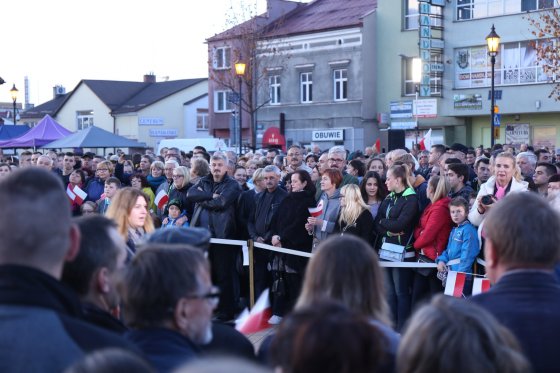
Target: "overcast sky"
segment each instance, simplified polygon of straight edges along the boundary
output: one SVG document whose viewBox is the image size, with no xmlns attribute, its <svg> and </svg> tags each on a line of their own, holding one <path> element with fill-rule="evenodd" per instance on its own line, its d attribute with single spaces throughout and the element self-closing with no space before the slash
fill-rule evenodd
<svg viewBox="0 0 560 373">
<path fill-rule="evenodd" d="M 267 0 L 100 0 L 92 1 L 70 0 L 2 0 L 2 17 L 0 21 L 3 32 L 3 48 L 0 57 L 0 76 L 7 82 L 0 86 L 0 102 L 11 102 L 9 91 L 14 83 L 20 92 L 18 102 L 24 102 L 24 76 L 29 78 L 30 102 L 38 105 L 52 99 L 52 87 L 61 84 L 70 92 L 82 79 L 94 79 L 140 81 L 146 73 L 153 72 L 159 82 L 168 76 L 170 80 L 207 77 L 207 49 L 205 39 L 226 29 L 233 18 L 240 18 L 244 14 L 265 12 Z"/>
</svg>

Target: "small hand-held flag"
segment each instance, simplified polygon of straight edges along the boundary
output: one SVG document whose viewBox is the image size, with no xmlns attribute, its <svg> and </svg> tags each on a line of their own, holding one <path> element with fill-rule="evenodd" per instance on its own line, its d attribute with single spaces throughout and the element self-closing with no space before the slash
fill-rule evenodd
<svg viewBox="0 0 560 373">
<path fill-rule="evenodd" d="M 79 187 L 80 186 L 69 184 L 67 188 L 66 192 L 70 200 L 80 206 L 82 205 L 88 194 Z"/>
<path fill-rule="evenodd" d="M 155 203 L 160 210 L 162 210 L 166 205 L 169 200 L 169 198 L 167 194 L 164 190 L 161 190 L 157 195 L 155 198 Z"/>
<path fill-rule="evenodd" d="M 479 294 L 488 291 L 490 288 L 490 279 L 467 273 L 453 271 L 449 271 L 447 277 L 444 294 L 447 295 L 460 298 L 464 298 L 468 296 Z"/>
<path fill-rule="evenodd" d="M 312 217 L 317 217 L 321 215 L 323 211 L 323 201 L 321 200 L 315 208 L 308 208 L 309 212 Z"/>
</svg>

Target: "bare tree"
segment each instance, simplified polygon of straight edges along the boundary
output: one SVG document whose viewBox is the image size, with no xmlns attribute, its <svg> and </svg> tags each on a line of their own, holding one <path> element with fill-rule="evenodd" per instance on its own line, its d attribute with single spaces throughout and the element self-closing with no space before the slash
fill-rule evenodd
<svg viewBox="0 0 560 373">
<path fill-rule="evenodd" d="M 209 69 L 209 79 L 215 82 L 221 88 L 235 92 L 239 92 L 239 78 L 236 74 L 235 65 L 239 61 L 245 64 L 245 72 L 242 78 L 243 93 L 241 96 L 235 95 L 233 100 L 243 113 L 245 123 L 250 123 L 251 142 L 250 146 L 254 149 L 256 145 L 256 127 L 255 119 L 257 110 L 269 102 L 267 101 L 257 104 L 256 94 L 258 90 L 268 83 L 266 69 L 259 68 L 257 56 L 259 50 L 266 49 L 267 40 L 262 36 L 281 26 L 282 22 L 282 17 L 273 18 L 266 12 L 260 15 L 256 15 L 256 4 L 248 5 L 243 1 L 236 3 L 236 9 L 231 8 L 227 17 L 226 25 L 230 27 L 224 32 L 209 40 L 216 41 L 231 48 L 230 61 L 231 69 Z M 290 55 L 284 52 L 275 55 L 277 66 L 284 66 Z M 215 66 L 217 61 L 209 60 L 209 66 Z M 209 57 L 213 59 L 213 54 L 210 50 Z"/>
<path fill-rule="evenodd" d="M 543 71 L 551 80 L 554 84 L 553 88 L 548 97 L 553 98 L 557 101 L 560 101 L 560 8 L 551 8 L 539 12 L 534 15 L 526 17 L 530 26 L 530 31 L 539 41 L 531 43 L 536 50 L 536 56 L 538 65 L 542 67 Z M 554 6 L 554 2 L 551 1 L 550 7 Z M 556 0 L 556 6 L 560 5 L 558 0 Z"/>
</svg>

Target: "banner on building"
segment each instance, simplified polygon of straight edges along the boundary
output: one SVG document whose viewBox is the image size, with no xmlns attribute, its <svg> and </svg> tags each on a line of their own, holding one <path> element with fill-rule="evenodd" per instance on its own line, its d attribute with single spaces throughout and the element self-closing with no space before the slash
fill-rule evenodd
<svg viewBox="0 0 560 373">
<path fill-rule="evenodd" d="M 517 149 L 522 144 L 530 144 L 530 129 L 528 123 L 515 123 L 513 124 L 506 124 L 506 144 L 510 144 L 515 146 Z"/>
</svg>

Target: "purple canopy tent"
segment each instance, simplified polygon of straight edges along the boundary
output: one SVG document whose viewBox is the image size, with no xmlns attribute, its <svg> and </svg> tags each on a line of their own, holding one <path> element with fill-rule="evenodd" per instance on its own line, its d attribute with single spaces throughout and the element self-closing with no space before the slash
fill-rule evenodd
<svg viewBox="0 0 560 373">
<path fill-rule="evenodd" d="M 72 132 L 68 130 L 55 121 L 52 117 L 47 114 L 42 120 L 37 123 L 37 125 L 20 137 L 5 141 L 0 141 L 0 148 L 34 148 L 39 147 L 72 134 Z"/>
</svg>

